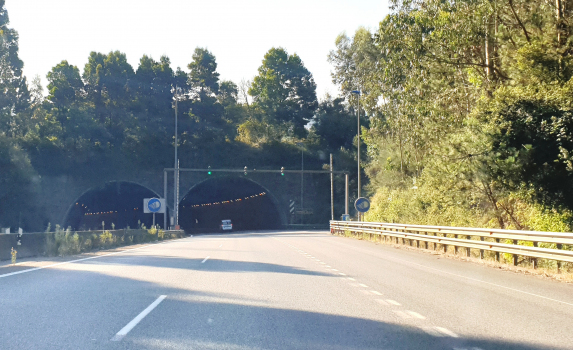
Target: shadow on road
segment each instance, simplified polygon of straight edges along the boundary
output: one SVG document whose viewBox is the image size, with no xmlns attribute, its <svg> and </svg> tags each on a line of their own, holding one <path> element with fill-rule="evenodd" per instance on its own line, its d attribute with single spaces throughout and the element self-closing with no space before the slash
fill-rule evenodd
<svg viewBox="0 0 573 350">
<path fill-rule="evenodd" d="M 543 350 L 560 348 L 480 338 L 433 337 L 418 327 L 336 314 L 277 308 L 263 300 L 254 300 L 244 296 L 225 293 L 210 293 L 188 288 L 173 288 L 164 284 L 110 275 L 100 272 L 51 268 L 5 278 L 0 285 L 0 309 L 2 313 L 0 320 L 0 342 L 2 349 L 141 349 L 146 350 L 175 349 L 270 349 L 274 350 L 301 349 L 339 350 L 354 349 L 404 349 L 452 350 L 457 349 L 478 350 Z M 179 267 L 187 264 L 196 268 L 235 271 L 269 271 L 287 273 L 308 273 L 294 268 L 270 264 L 214 261 L 210 264 L 217 267 L 200 266 L 197 260 L 150 258 L 149 266 Z M 166 299 L 146 317 L 120 342 L 109 341 L 116 333 L 160 295 L 167 295 Z M 424 322 L 425 326 L 432 326 L 431 322 Z M 379 312 L 391 312 L 382 308 Z"/>
<path fill-rule="evenodd" d="M 297 267 L 284 265 L 256 262 L 210 259 L 208 264 L 202 264 L 202 259 L 187 259 L 178 257 L 160 256 L 138 256 L 136 257 L 122 257 L 113 259 L 113 261 L 88 261 L 83 264 L 111 265 L 138 266 L 144 266 L 160 268 L 186 269 L 191 270 L 214 272 L 225 272 L 242 273 L 265 272 L 316 276 L 324 276 L 339 277 L 338 275 L 303 269 Z"/>
</svg>

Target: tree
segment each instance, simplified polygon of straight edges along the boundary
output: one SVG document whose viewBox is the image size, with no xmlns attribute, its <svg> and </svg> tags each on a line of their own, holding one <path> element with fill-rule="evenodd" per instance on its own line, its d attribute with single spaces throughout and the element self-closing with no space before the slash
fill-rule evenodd
<svg viewBox="0 0 573 350">
<path fill-rule="evenodd" d="M 187 127 L 200 143 L 211 142 L 223 142 L 229 133 L 227 121 L 223 118 L 225 111 L 225 107 L 220 102 L 225 96 L 219 96 L 220 89 L 219 74 L 220 73 L 216 72 L 217 66 L 216 60 L 214 55 L 206 49 L 202 48 L 196 48 L 193 55 L 192 62 L 187 66 L 190 70 L 188 77 L 188 81 L 190 102 L 190 110 L 189 115 L 191 119 Z M 231 86 L 226 82 L 223 92 L 224 95 L 229 95 Z"/>
<path fill-rule="evenodd" d="M 299 56 L 295 54 L 289 55 L 283 48 L 272 48 L 265 54 L 262 64 L 258 70 L 259 74 L 254 79 L 248 93 L 253 97 L 254 103 L 262 112 L 266 123 L 278 125 L 286 124 L 290 130 L 290 136 L 303 137 L 307 134 L 305 127 L 311 120 L 318 105 L 316 94 L 316 85 L 311 73 L 307 70 Z"/>
<path fill-rule="evenodd" d="M 350 150 L 353 146 L 352 142 L 357 134 L 357 124 L 355 112 L 346 105 L 343 97 L 333 98 L 328 95 L 319 105 L 313 120 L 312 129 L 320 138 L 329 152 L 334 152 L 339 151 L 341 147 Z M 367 126 L 366 122 L 363 117 L 360 125 Z"/>
<path fill-rule="evenodd" d="M 15 119 L 17 114 L 23 111 L 28 107 L 29 101 L 29 94 L 25 78 L 22 73 L 23 64 L 18 55 L 18 34 L 15 30 L 8 27 L 9 23 L 9 18 L 8 13 L 5 7 L 5 0 L 0 0 L 0 130 L 13 135 L 15 131 L 11 129 L 16 125 Z"/>
<path fill-rule="evenodd" d="M 60 108 L 65 108 L 74 103 L 79 96 L 81 95 L 84 85 L 80 75 L 79 69 L 75 66 L 70 65 L 66 60 L 64 60 L 53 68 L 47 75 L 48 83 L 49 81 L 48 88 L 49 94 L 48 99 Z"/>
</svg>

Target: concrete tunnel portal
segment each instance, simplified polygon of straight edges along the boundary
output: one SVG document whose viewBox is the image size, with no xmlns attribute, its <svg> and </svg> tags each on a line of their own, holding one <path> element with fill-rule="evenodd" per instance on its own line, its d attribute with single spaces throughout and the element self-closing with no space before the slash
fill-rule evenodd
<svg viewBox="0 0 573 350">
<path fill-rule="evenodd" d="M 74 230 L 101 230 L 104 226 L 106 230 L 115 227 L 116 229 L 131 228 L 135 228 L 142 224 L 151 228 L 153 219 L 152 214 L 147 214 L 143 212 L 143 202 L 144 198 L 160 197 L 157 193 L 143 186 L 136 183 L 123 181 L 113 181 L 105 183 L 102 187 L 90 189 L 80 196 L 70 207 L 64 221 L 64 228 L 70 227 Z M 163 225 L 163 214 L 156 214 L 156 224 Z"/>
<path fill-rule="evenodd" d="M 212 232 L 218 230 L 222 220 L 227 219 L 232 220 L 234 230 L 252 230 L 277 229 L 281 227 L 282 223 L 276 200 L 264 187 L 249 179 L 238 177 L 225 176 L 211 178 L 193 186 L 183 198 L 179 205 L 179 223 L 183 229 L 196 232 Z"/>
<path fill-rule="evenodd" d="M 234 230 L 251 230 L 274 229 L 281 228 L 282 222 L 276 199 L 264 187 L 249 179 L 238 177 L 212 177 L 192 187 L 179 203 L 179 223 L 182 228 L 191 232 L 213 232 L 218 230 L 222 220 L 227 219 L 232 220 Z M 91 230 L 112 229 L 135 228 L 142 224 L 149 228 L 152 224 L 152 214 L 144 214 L 143 209 L 143 198 L 162 197 L 148 188 L 133 182 L 121 181 L 111 181 L 100 187 L 90 189 L 81 195 L 70 207 L 64 220 L 64 228 L 70 227 L 74 230 Z M 163 226 L 163 214 L 156 214 L 156 224 Z M 167 207 L 167 216 L 170 217 L 170 209 Z"/>
</svg>

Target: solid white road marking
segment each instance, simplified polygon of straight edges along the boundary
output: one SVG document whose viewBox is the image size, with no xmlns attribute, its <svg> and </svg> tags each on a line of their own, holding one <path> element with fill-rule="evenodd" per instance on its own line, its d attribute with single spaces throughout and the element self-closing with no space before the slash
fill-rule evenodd
<svg viewBox="0 0 573 350">
<path fill-rule="evenodd" d="M 388 302 L 390 304 L 398 306 L 401 306 L 401 304 L 394 300 L 388 299 L 385 301 Z"/>
<path fill-rule="evenodd" d="M 158 298 L 137 316 L 117 333 L 110 341 L 120 341 L 126 335 L 145 317 L 156 307 L 166 298 L 166 295 L 162 295 Z"/>
<path fill-rule="evenodd" d="M 0 278 L 8 277 L 11 276 L 30 272 L 49 268 L 62 265 L 68 264 L 100 258 L 119 254 L 127 252 L 151 247 L 152 244 L 141 247 L 124 250 L 117 252 L 90 257 L 63 262 L 49 265 L 35 268 L 18 271 L 1 275 L 0 274 Z M 167 242 L 162 242 L 165 243 Z"/>
<path fill-rule="evenodd" d="M 201 263 L 205 263 L 210 257 L 211 256 L 207 256 Z"/>
<path fill-rule="evenodd" d="M 425 265 L 414 263 L 413 262 L 401 259 L 397 259 L 393 258 L 392 260 L 401 262 L 421 267 L 427 269 L 432 270 L 446 274 L 469 280 L 489 285 L 497 287 L 506 289 L 512 291 L 517 292 L 536 297 L 548 300 L 567 305 L 573 306 L 573 303 L 566 302 L 537 294 L 513 288 L 498 284 L 490 282 L 485 281 L 478 279 L 457 274 L 445 271 L 435 268 L 429 267 Z"/>
</svg>

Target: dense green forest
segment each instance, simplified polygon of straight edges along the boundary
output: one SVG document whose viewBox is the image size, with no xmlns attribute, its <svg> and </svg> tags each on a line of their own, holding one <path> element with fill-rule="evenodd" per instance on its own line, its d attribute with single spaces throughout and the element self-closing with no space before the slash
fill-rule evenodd
<svg viewBox="0 0 573 350">
<path fill-rule="evenodd" d="M 352 38 L 341 34 L 336 41 L 337 49 L 329 56 L 335 70 L 334 78 L 344 92 L 359 86 L 365 93 L 362 100 L 371 117 L 371 127 L 364 131 L 370 160 L 366 168 L 370 181 L 369 188 L 373 198 L 373 210 L 366 215 L 368 220 L 467 226 L 480 226 L 558 231 L 570 229 L 573 200 L 573 145 L 572 92 L 573 2 L 568 0 L 486 0 L 444 1 L 440 0 L 400 1 L 393 0 L 390 14 L 381 22 L 377 31 L 358 30 Z"/>
<path fill-rule="evenodd" d="M 256 77 L 239 83 L 220 80 L 215 56 L 205 48 L 196 48 L 186 69 L 172 69 L 169 58 L 141 57 L 138 67 L 132 67 L 122 52 L 92 53 L 82 70 L 62 60 L 47 73 L 48 84 L 46 94 L 38 78 L 28 81 L 22 74 L 23 63 L 18 56 L 18 34 L 10 27 L 4 0 L 0 2 L 0 226 L 15 226 L 19 216 L 24 215 L 31 221 L 30 229 L 41 228 L 41 213 L 34 200 L 38 176 L 80 173 L 88 168 L 130 163 L 135 169 L 172 167 L 174 102 L 177 98 L 180 118 L 179 141 L 183 164 L 201 167 L 222 165 L 236 168 L 265 160 L 257 165 L 298 168 L 301 141 L 309 155 L 309 167 L 321 168 L 327 161 L 323 155 L 333 152 L 337 169 L 356 170 L 356 105 L 361 105 L 365 193 L 372 198 L 372 209 L 366 216 L 366 220 L 411 223 L 564 231 L 571 230 L 573 203 L 573 124 L 571 104 L 573 97 L 573 0 L 464 0 L 392 1 L 391 11 L 374 32 L 360 27 L 352 36 L 341 34 L 327 60 L 331 63 L 333 80 L 340 88 L 340 96 L 317 98 L 315 81 L 300 57 L 281 48 L 271 48 L 263 58 Z M 359 98 L 351 90 L 363 91 Z"/>
</svg>

